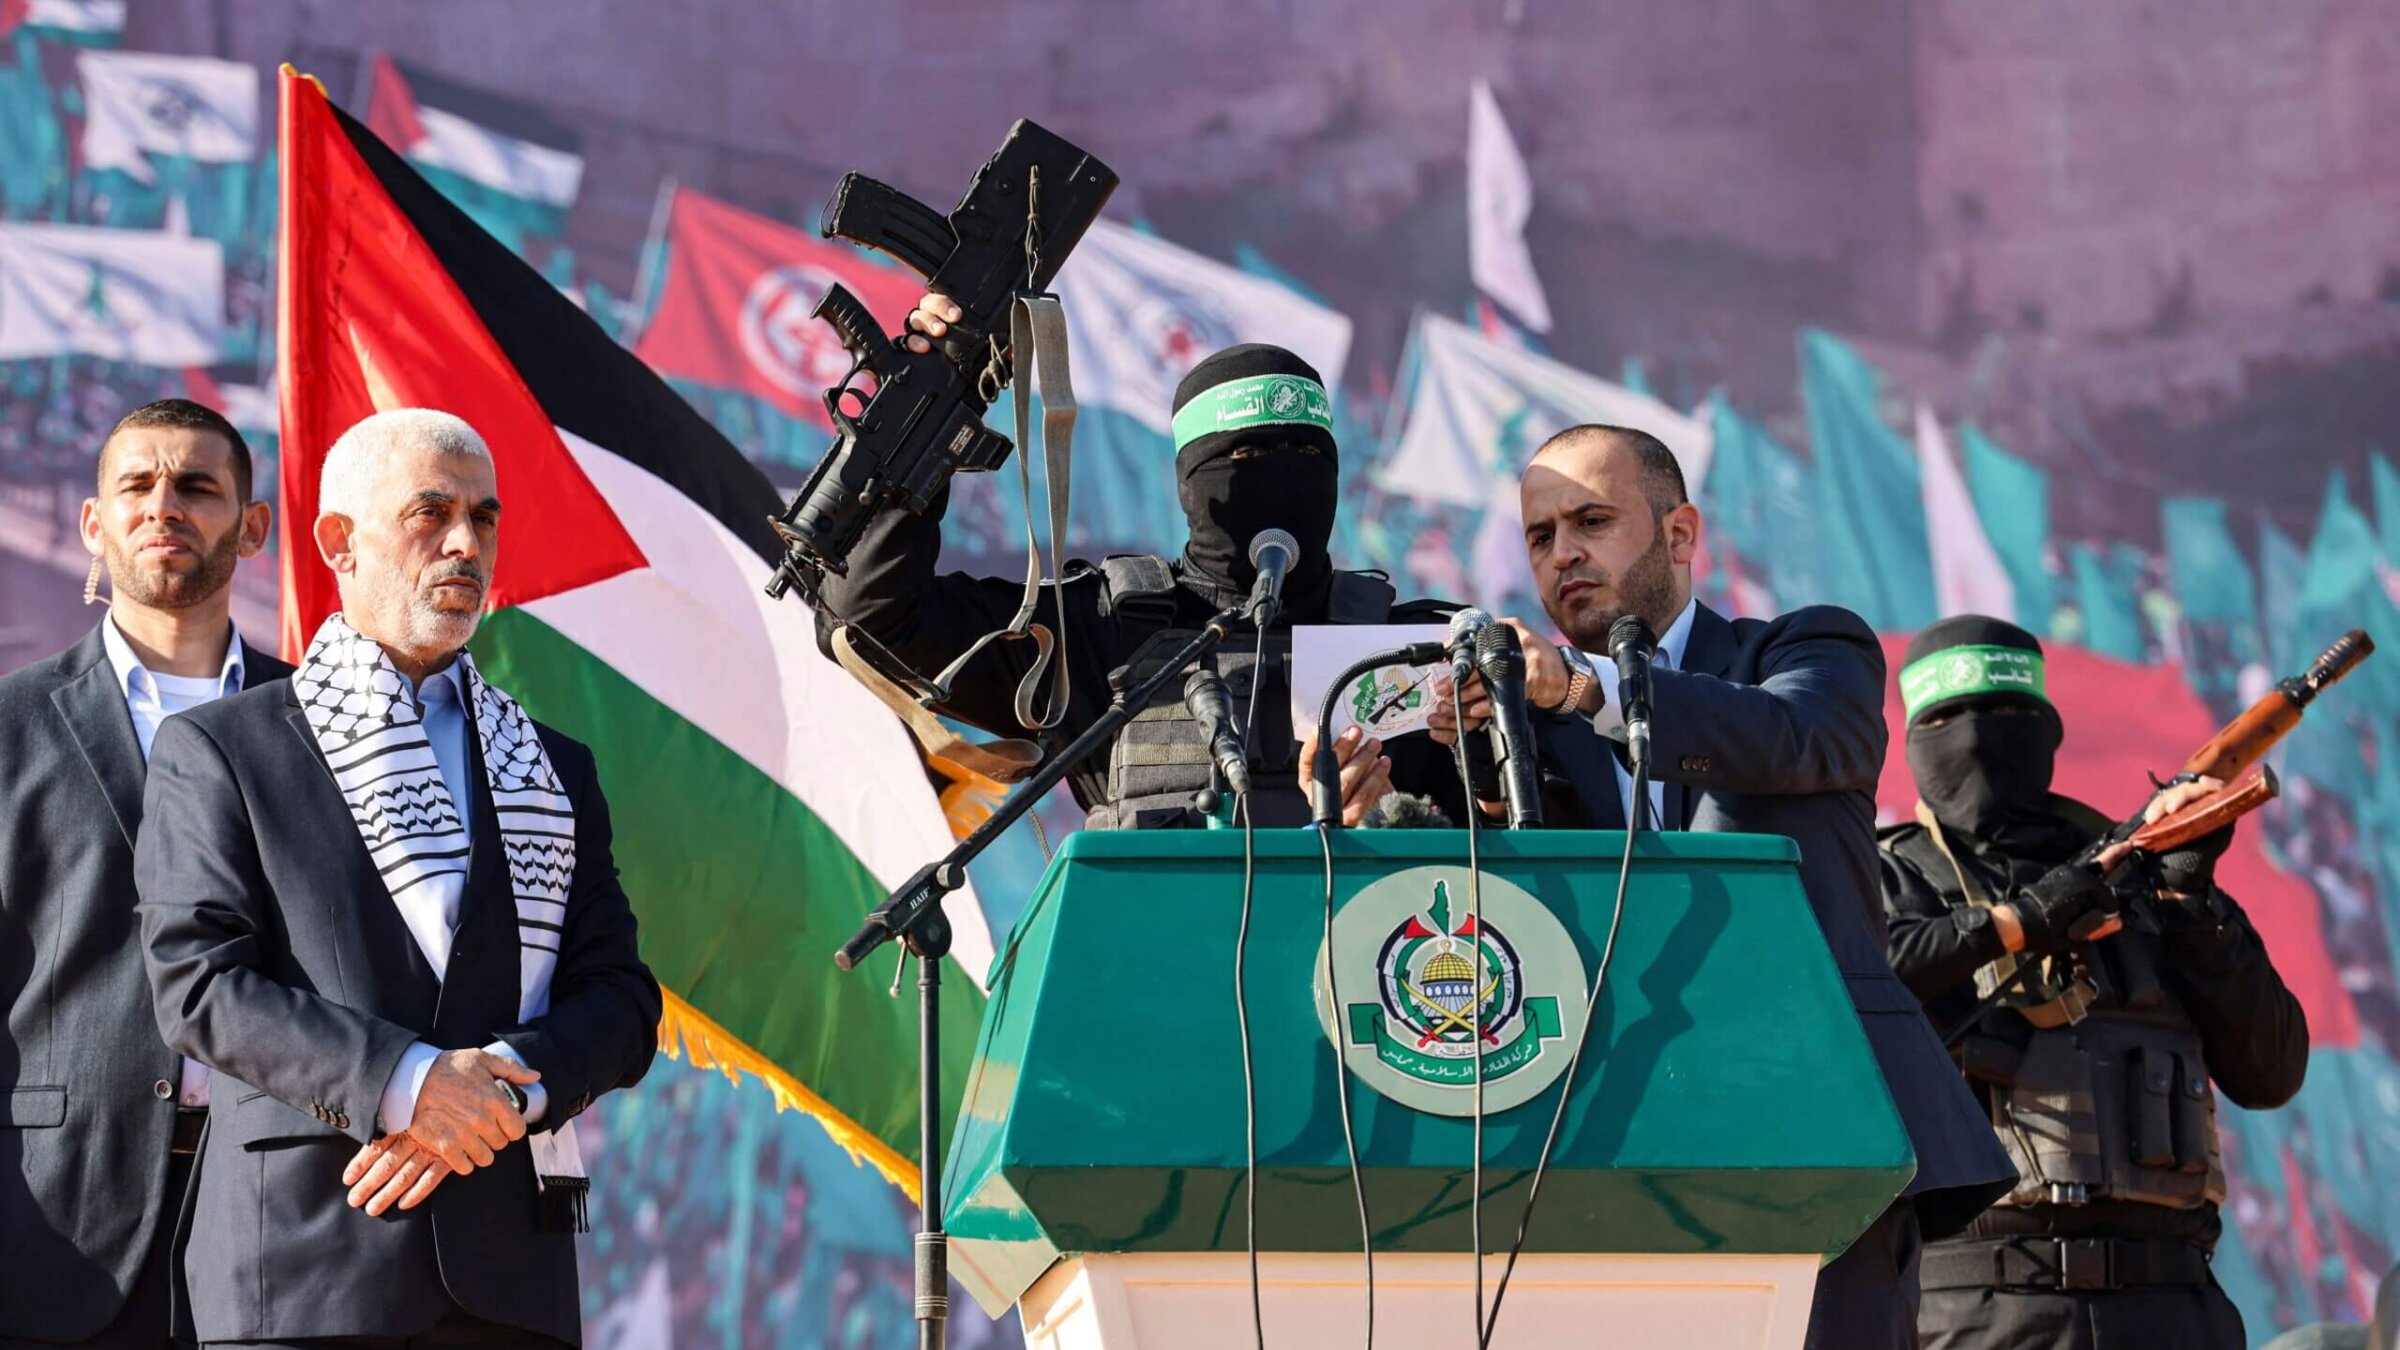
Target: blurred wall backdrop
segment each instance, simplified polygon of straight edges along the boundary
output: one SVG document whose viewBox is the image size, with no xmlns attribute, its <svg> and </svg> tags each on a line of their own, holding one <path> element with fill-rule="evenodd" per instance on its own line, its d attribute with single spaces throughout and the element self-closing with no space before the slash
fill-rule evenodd
<svg viewBox="0 0 2400 1350">
<path fill-rule="evenodd" d="M 804 315 L 828 271 L 905 298 L 909 279 L 812 237 L 816 210 L 842 170 L 863 169 L 946 207 L 1013 117 L 1034 117 L 1107 159 L 1126 184 L 1065 277 L 1087 402 L 1072 543 L 1084 555 L 1177 543 L 1164 396 L 1189 361 L 1228 340 L 1303 342 L 1338 388 L 1347 489 L 1341 560 L 1390 570 L 1408 590 L 1530 610 L 1512 506 L 1520 457 L 1562 420 L 1631 407 L 1672 433 L 1711 521 L 1701 589 L 1731 612 L 1834 600 L 1897 636 L 1960 607 L 2002 611 L 2070 649 L 2068 785 L 2118 807 L 2239 705 L 2349 625 L 2400 643 L 2400 137 L 2400 9 L 2366 0 L 2108 7 L 1929 0 L 1227 0 L 1206 7 L 1096 0 L 908 0 L 878 9 L 824 0 L 436 0 L 368 6 L 295 0 L 21 0 L 0 8 L 0 285 L 57 264 L 55 224 L 118 230 L 119 263 L 200 306 L 202 319 L 137 335 L 107 306 L 40 330 L 0 323 L 0 670 L 62 648 L 90 624 L 73 521 L 102 431 L 130 405 L 182 393 L 222 406 L 273 454 L 274 66 L 294 62 L 661 373 L 784 486 L 824 447 L 813 396 L 835 355 Z M 2224 1113 L 2235 1183 L 2218 1267 L 2259 1340 L 2300 1321 L 2362 1317 L 2400 1221 L 2400 656 L 2335 693 L 2282 753 L 2288 796 L 2251 826 L 2245 899 L 2310 1013 L 2318 1053 L 2290 1109 Z M 597 1347 L 911 1345 L 906 1199 L 757 1087 L 663 1062 L 646 1085 L 600 1108 L 585 1308 Z M 948 538 L 959 567 L 1005 571 L 1023 519 L 1011 476 L 965 487 Z M 1032 838 L 1015 839 L 976 874 L 992 929 L 1004 932 L 1043 861 Z M 741 300 L 653 326 L 683 270 L 703 263 L 757 272 Z M 256 636 L 273 632 L 273 560 L 243 569 L 236 617 Z M 221 267 L 204 285 L 170 266 L 197 238 Z M 958 1344 L 1016 1344 L 969 1309 Z"/>
</svg>

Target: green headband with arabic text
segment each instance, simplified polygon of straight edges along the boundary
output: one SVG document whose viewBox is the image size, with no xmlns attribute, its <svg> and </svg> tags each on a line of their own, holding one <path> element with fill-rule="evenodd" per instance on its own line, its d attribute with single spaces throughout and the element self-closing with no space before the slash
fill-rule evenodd
<svg viewBox="0 0 2400 1350">
<path fill-rule="evenodd" d="M 1178 452 L 1205 435 L 1275 426 L 1308 426 L 1332 433 L 1333 425 L 1330 399 L 1323 385 L 1303 375 L 1274 374 L 1233 379 L 1199 392 L 1172 416 L 1172 436 Z"/>
<path fill-rule="evenodd" d="M 1906 717 L 1912 722 L 1921 711 L 1935 704 L 1968 697 L 1992 695 L 2015 695 L 2047 703 L 2045 659 L 2041 653 L 2016 647 L 1995 645 L 1961 645 L 1930 653 L 1905 666 L 1900 673 L 1900 689 Z"/>
</svg>

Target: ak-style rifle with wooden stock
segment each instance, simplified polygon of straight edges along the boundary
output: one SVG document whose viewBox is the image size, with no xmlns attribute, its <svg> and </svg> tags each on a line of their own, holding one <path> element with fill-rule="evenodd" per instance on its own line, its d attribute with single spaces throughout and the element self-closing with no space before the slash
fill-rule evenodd
<svg viewBox="0 0 2400 1350">
<path fill-rule="evenodd" d="M 2303 673 L 2284 679 L 2196 750 L 2162 788 L 2206 778 L 2219 780 L 2225 785 L 2168 816 L 2146 823 L 2138 810 L 2074 861 L 2097 870 L 2123 905 L 2086 916 L 2069 934 L 2078 943 L 2105 937 L 2123 928 L 2125 909 L 2142 905 L 2135 882 L 2148 862 L 2229 826 L 2279 795 L 2280 787 L 2273 770 L 2262 761 L 2268 752 L 2295 728 L 2318 695 L 2350 673 L 2376 649 L 2367 632 L 2354 628 L 2326 648 Z M 2044 963 L 2030 954 L 1945 1035 L 1945 1043 L 1954 1046 L 2017 991 Z"/>
</svg>

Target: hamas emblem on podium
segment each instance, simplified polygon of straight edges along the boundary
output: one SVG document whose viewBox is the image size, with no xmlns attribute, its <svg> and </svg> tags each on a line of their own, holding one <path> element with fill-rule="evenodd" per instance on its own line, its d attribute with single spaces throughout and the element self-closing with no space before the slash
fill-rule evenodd
<svg viewBox="0 0 2400 1350">
<path fill-rule="evenodd" d="M 1456 1117 L 1473 1114 L 1477 1046 L 1480 1041 L 1485 1113 L 1505 1111 L 1537 1096 L 1560 1077 L 1585 1018 L 1587 989 L 1579 955 L 1560 920 L 1523 888 L 1488 874 L 1482 880 L 1478 915 L 1468 915 L 1466 870 L 1430 865 L 1400 872 L 1367 886 L 1337 913 L 1331 963 L 1342 1002 L 1337 1014 L 1323 952 L 1317 964 L 1317 999 L 1321 1022 L 1340 1048 L 1347 1066 L 1378 1093 L 1417 1110 Z"/>
</svg>

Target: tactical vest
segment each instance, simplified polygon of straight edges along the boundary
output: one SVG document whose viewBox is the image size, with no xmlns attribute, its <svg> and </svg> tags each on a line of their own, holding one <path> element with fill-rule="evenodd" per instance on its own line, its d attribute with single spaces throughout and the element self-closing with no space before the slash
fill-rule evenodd
<svg viewBox="0 0 2400 1350">
<path fill-rule="evenodd" d="M 2226 1184 L 2219 1153 L 2215 1100 L 2198 1030 L 2170 986 L 2159 976 L 2169 961 L 2160 938 L 2129 915 L 2124 930 L 2083 947 L 2097 979 L 2062 981 L 2069 988 L 2010 1006 L 2022 1023 L 1970 1034 L 1958 1049 L 1967 1076 L 1984 1087 L 1997 1136 L 2020 1173 L 2019 1184 L 2000 1204 L 2020 1207 L 2084 1203 L 2100 1197 L 2186 1210 L 2223 1202 Z M 1887 836 L 1882 846 L 1922 875 L 1953 908 L 1992 905 L 1980 882 L 1950 856 L 1934 827 Z M 2056 798 L 2064 816 L 2106 830 L 2108 822 L 2078 804 Z M 1988 991 L 1995 967 L 2004 975 L 2013 958 L 1979 972 L 1978 987 Z"/>
<path fill-rule="evenodd" d="M 1182 680 L 1169 681 L 1120 733 L 1110 751 L 1105 800 L 1089 809 L 1087 826 L 1101 829 L 1194 828 L 1207 822 L 1194 800 L 1211 785 L 1212 758 L 1205 736 L 1184 702 Z M 1256 634 L 1236 633 L 1202 661 L 1224 679 L 1236 733 L 1241 735 L 1255 696 L 1257 722 L 1243 739 L 1249 750 L 1251 819 L 1260 827 L 1305 826 L 1311 815 L 1297 780 L 1299 742 L 1290 717 L 1290 631 L 1269 632 L 1260 663 Z M 1177 582 L 1165 559 L 1148 555 L 1110 557 L 1101 564 L 1106 586 L 1105 604 L 1121 621 L 1138 628 L 1148 621 L 1161 625 L 1109 677 L 1112 693 L 1119 696 L 1153 673 L 1198 633 L 1197 629 L 1175 627 Z M 1396 597 L 1392 585 L 1378 574 L 1336 571 L 1328 595 L 1325 622 L 1355 624 L 1385 623 Z"/>
</svg>

